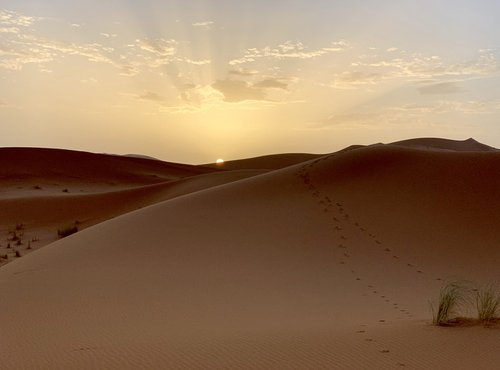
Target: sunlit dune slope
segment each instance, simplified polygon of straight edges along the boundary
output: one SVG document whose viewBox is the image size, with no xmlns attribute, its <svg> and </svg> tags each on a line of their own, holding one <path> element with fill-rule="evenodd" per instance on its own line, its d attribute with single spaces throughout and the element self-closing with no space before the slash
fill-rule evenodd
<svg viewBox="0 0 500 370">
<path fill-rule="evenodd" d="M 0 265 L 14 260 L 17 253 L 23 255 L 58 239 L 58 230 L 70 227 L 76 222 L 80 230 L 100 222 L 154 203 L 199 190 L 256 175 L 262 172 L 254 170 L 220 171 L 201 167 L 168 163 L 155 160 L 138 159 L 71 151 L 50 149 L 13 148 L 0 150 L 0 161 L 2 165 L 0 173 L 0 255 L 9 257 L 0 259 Z M 12 231 L 17 227 L 16 235 L 22 239 L 19 243 L 13 239 Z"/>
<path fill-rule="evenodd" d="M 492 369 L 500 360 L 497 329 L 463 328 L 453 331 L 429 326 L 428 303 L 447 279 L 463 278 L 479 282 L 499 281 L 500 233 L 494 229 L 499 221 L 500 153 L 447 152 L 378 145 L 331 155 L 233 183 L 185 195 L 109 220 L 40 250 L 0 268 L 0 312 L 3 318 L 0 354 L 5 368 L 103 367 L 112 368 L 334 368 L 344 369 L 437 368 L 441 369 L 470 368 Z"/>
</svg>

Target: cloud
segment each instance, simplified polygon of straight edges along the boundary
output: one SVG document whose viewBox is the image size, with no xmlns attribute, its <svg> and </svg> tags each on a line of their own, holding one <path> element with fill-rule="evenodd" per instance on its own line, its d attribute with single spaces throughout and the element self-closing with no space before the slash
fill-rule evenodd
<svg viewBox="0 0 500 370">
<path fill-rule="evenodd" d="M 374 72 L 365 72 L 357 70 L 358 71 L 347 71 L 340 74 L 336 76 L 332 85 L 331 86 L 336 88 L 343 89 L 352 89 L 357 88 L 362 85 L 373 85 L 383 80 L 385 76 L 380 73 Z"/>
<path fill-rule="evenodd" d="M 225 79 L 227 80 L 219 80 L 212 84 L 212 87 L 220 92 L 224 95 L 224 100 L 228 102 L 238 102 L 248 100 L 266 100 L 265 93 L 264 89 L 255 87 L 251 84 L 245 81 L 239 80 Z"/>
<path fill-rule="evenodd" d="M 253 85 L 253 87 L 258 88 L 273 88 L 287 90 L 288 86 L 288 84 L 284 79 L 274 78 L 267 78 Z"/>
<path fill-rule="evenodd" d="M 441 82 L 439 83 L 432 84 L 425 86 L 419 87 L 418 90 L 422 95 L 434 95 L 453 94 L 462 91 L 461 87 L 455 82 Z"/>
<path fill-rule="evenodd" d="M 211 29 L 214 23 L 213 21 L 202 21 L 198 22 L 192 23 L 192 26 L 195 27 L 201 27 L 207 29 Z"/>
<path fill-rule="evenodd" d="M 211 60 L 206 59 L 202 60 L 193 60 L 188 58 L 182 59 L 183 58 L 178 58 L 177 61 L 183 61 L 189 64 L 200 66 L 204 65 L 211 64 Z"/>
<path fill-rule="evenodd" d="M 162 102 L 166 100 L 163 96 L 154 92 L 148 91 L 147 91 L 143 94 L 138 96 L 139 99 L 142 100 L 146 100 L 156 102 Z"/>
<path fill-rule="evenodd" d="M 455 76 L 472 77 L 483 76 L 500 73 L 500 61 L 497 54 L 494 50 L 480 50 L 475 58 L 468 61 L 456 63 L 446 63 L 440 56 L 434 55 L 427 56 L 420 54 L 405 55 L 402 52 L 399 57 L 386 60 L 381 60 L 369 62 L 359 61 L 356 65 L 370 68 L 383 69 L 389 74 L 395 77 L 402 77 L 418 79 L 433 79 L 441 77 L 450 77 Z"/>
<path fill-rule="evenodd" d="M 28 27 L 32 25 L 35 21 L 41 19 L 36 17 L 26 16 L 16 12 L 3 9 L 0 9 L 0 25 L 5 26 L 9 26 L 9 25 L 21 27 Z"/>
<path fill-rule="evenodd" d="M 227 73 L 230 75 L 238 76 L 243 77 L 250 77 L 258 73 L 258 72 L 259 71 L 242 69 L 243 70 L 231 70 Z"/>
<path fill-rule="evenodd" d="M 288 90 L 289 79 L 277 77 L 268 77 L 262 80 L 254 82 L 250 82 L 245 80 L 231 78 L 231 73 L 229 77 L 223 80 L 218 80 L 211 86 L 215 89 L 222 93 L 226 102 L 238 102 L 250 100 L 267 101 L 272 101 L 269 96 L 270 90 L 277 89 L 285 91 Z M 249 76 L 240 76 L 244 78 Z"/>
<path fill-rule="evenodd" d="M 434 81 L 433 85 L 419 87 L 420 94 L 449 94 L 461 91 L 455 81 L 459 79 L 462 81 L 500 75 L 500 59 L 498 51 L 489 49 L 478 51 L 475 57 L 467 61 L 455 62 L 446 61 L 438 55 L 425 55 L 418 53 L 411 54 L 403 50 L 391 48 L 380 54 L 366 53 L 359 53 L 357 59 L 348 66 L 344 72 L 336 75 L 331 83 L 326 85 L 336 88 L 351 89 L 357 89 L 366 85 L 374 85 L 379 83 L 400 80 L 425 82 L 423 81 Z"/>
<path fill-rule="evenodd" d="M 112 34 L 101 32 L 100 35 L 105 38 L 113 38 L 117 37 L 117 34 Z"/>
<path fill-rule="evenodd" d="M 393 106 L 377 108 L 371 107 L 358 107 L 355 112 L 337 113 L 331 115 L 321 121 L 309 124 L 308 129 L 325 129 L 342 126 L 349 127 L 388 125 L 400 125 L 409 123 L 413 124 L 420 123 L 428 123 L 441 115 L 453 114 L 466 115 L 479 115 L 497 113 L 500 109 L 500 100 L 468 101 L 441 100 L 427 104 L 404 104 L 400 106 Z"/>
<path fill-rule="evenodd" d="M 296 41 L 287 41 L 274 47 L 252 48 L 247 49 L 242 57 L 228 61 L 231 66 L 254 62 L 259 59 L 265 58 L 269 58 L 281 60 L 286 59 L 310 59 L 322 56 L 329 53 L 345 50 L 350 45 L 345 41 L 334 42 L 329 46 L 314 50 L 308 50 L 302 42 Z"/>
<path fill-rule="evenodd" d="M 9 33 L 16 34 L 20 33 L 20 29 L 17 27 L 0 27 L 0 33 Z"/>
<path fill-rule="evenodd" d="M 167 57 L 175 55 L 177 51 L 178 43 L 176 40 L 168 39 L 136 39 L 136 45 L 142 50 L 147 51 L 159 57 Z"/>
</svg>

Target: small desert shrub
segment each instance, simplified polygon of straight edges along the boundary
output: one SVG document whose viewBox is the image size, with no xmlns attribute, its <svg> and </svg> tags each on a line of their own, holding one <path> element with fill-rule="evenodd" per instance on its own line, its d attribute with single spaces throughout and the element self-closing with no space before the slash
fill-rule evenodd
<svg viewBox="0 0 500 370">
<path fill-rule="evenodd" d="M 66 188 L 62 190 L 62 192 L 67 193 L 70 191 Z"/>
<path fill-rule="evenodd" d="M 71 224 L 73 225 L 70 225 L 58 230 L 58 236 L 61 238 L 63 238 L 73 234 L 79 231 L 78 226 L 75 224 Z"/>
<path fill-rule="evenodd" d="M 33 188 L 36 190 L 41 190 L 42 189 L 41 186 L 37 185 L 36 184 Z"/>
<path fill-rule="evenodd" d="M 476 306 L 479 320 L 486 322 L 490 321 L 495 318 L 500 311 L 500 294 L 495 290 L 494 286 L 490 285 L 482 289 L 478 289 L 475 296 L 476 300 Z"/>
<path fill-rule="evenodd" d="M 12 233 L 12 235 L 10 239 L 12 241 L 19 241 L 20 239 L 20 238 L 14 230 Z"/>
<path fill-rule="evenodd" d="M 16 249 L 15 256 L 17 257 L 21 257 L 21 255 L 19 251 L 17 250 Z"/>
<path fill-rule="evenodd" d="M 0 257 L 4 259 L 8 259 L 8 255 L 6 254 L 2 254 L 4 255 L 0 255 Z"/>
<path fill-rule="evenodd" d="M 31 244 L 31 243 L 32 242 L 28 241 L 27 249 L 30 250 L 32 249 Z"/>
<path fill-rule="evenodd" d="M 456 282 L 452 282 L 447 285 L 441 289 L 438 303 L 437 307 L 434 305 L 431 306 L 433 313 L 433 324 L 443 326 L 449 324 L 450 319 L 452 319 L 452 316 L 456 315 L 458 310 L 465 300 L 465 291 L 464 286 Z"/>
</svg>

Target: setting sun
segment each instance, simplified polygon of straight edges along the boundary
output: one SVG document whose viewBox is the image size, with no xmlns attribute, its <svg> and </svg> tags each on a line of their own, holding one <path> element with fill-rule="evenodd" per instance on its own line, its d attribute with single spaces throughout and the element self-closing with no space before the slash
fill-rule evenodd
<svg viewBox="0 0 500 370">
<path fill-rule="evenodd" d="M 219 158 L 219 159 L 216 160 L 216 163 L 219 164 L 223 164 L 224 162 L 224 160 Z"/>
</svg>

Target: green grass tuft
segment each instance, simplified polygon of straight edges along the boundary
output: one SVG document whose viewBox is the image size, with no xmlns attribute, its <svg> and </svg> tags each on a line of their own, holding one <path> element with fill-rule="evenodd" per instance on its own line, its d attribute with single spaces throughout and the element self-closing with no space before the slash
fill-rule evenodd
<svg viewBox="0 0 500 370">
<path fill-rule="evenodd" d="M 476 293 L 476 306 L 479 320 L 486 323 L 495 319 L 500 311 L 500 295 L 492 285 L 490 285 L 482 289 L 478 289 Z"/>
<path fill-rule="evenodd" d="M 456 282 L 452 282 L 447 285 L 441 289 L 438 303 L 437 307 L 434 305 L 432 305 L 433 317 L 433 324 L 441 326 L 445 326 L 449 324 L 450 320 L 457 314 L 457 311 L 463 303 L 465 299 L 464 291 L 465 291 L 464 287 L 460 284 Z"/>
</svg>

